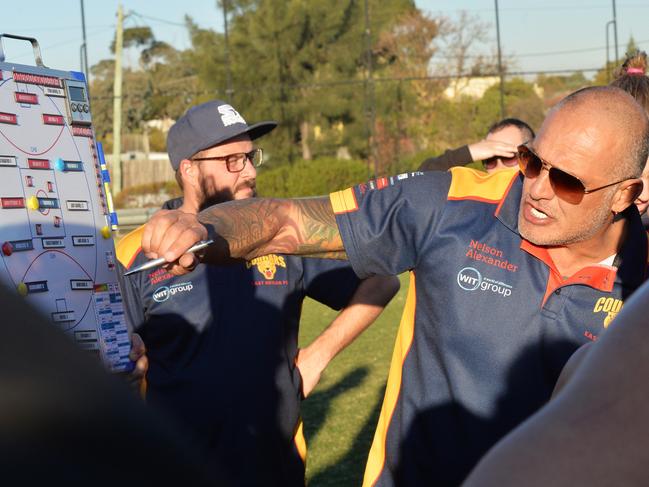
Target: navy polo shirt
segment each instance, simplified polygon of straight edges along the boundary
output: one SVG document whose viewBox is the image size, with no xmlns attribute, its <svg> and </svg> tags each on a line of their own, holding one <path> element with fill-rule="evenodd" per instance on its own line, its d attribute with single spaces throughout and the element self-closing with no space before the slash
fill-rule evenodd
<svg viewBox="0 0 649 487">
<path fill-rule="evenodd" d="M 614 266 L 592 265 L 563 280 L 545 249 L 521 239 L 517 226 L 523 179 L 518 172 L 506 171 L 488 175 L 468 168 L 455 168 L 448 172 L 411 173 L 377 180 L 332 194 L 330 198 L 348 257 L 357 275 L 395 274 L 411 269 L 411 284 L 394 351 L 383 406 L 366 469 L 364 485 L 458 485 L 493 444 L 547 401 L 563 366 L 576 347 L 595 339 L 608 327 L 626 299 L 644 280 L 647 242 L 635 205 L 624 212 L 629 224 L 628 235 Z"/>
<path fill-rule="evenodd" d="M 227 266 L 199 265 L 192 273 L 176 278 L 160 267 L 124 277 L 123 293 L 127 316 L 146 344 L 150 365 L 147 377 L 147 402 L 170 413 L 192 434 L 204 456 L 202 460 L 220 481 L 226 480 L 232 485 L 303 486 L 305 445 L 300 426 L 301 377 L 294 364 L 302 302 L 308 296 L 335 309 L 342 309 L 349 301 L 360 282 L 347 262 L 279 255 L 269 255 Z M 127 270 L 147 261 L 140 248 L 141 228 L 123 238 L 117 249 L 118 259 Z"/>
</svg>

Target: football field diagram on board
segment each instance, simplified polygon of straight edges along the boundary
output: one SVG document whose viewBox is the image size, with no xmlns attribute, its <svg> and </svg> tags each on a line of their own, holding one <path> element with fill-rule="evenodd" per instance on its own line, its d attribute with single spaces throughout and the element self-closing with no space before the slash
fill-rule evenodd
<svg viewBox="0 0 649 487">
<path fill-rule="evenodd" d="M 110 217 L 104 186 L 106 178 L 101 166 L 92 128 L 85 82 L 81 74 L 30 67 L 0 64 L 0 230 L 0 281 L 14 289 L 51 319 L 54 324 L 67 332 L 84 348 L 100 355 L 113 371 L 129 368 L 128 353 L 130 345 L 116 272 L 114 246 L 110 229 Z"/>
</svg>

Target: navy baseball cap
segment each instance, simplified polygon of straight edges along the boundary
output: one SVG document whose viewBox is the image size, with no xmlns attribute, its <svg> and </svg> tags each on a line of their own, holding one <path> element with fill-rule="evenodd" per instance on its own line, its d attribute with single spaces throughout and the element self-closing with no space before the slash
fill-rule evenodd
<svg viewBox="0 0 649 487">
<path fill-rule="evenodd" d="M 278 123 L 274 121 L 263 121 L 249 126 L 241 115 L 229 104 L 220 100 L 215 100 L 193 107 L 186 112 L 170 129 L 167 138 L 167 150 L 173 170 L 177 170 L 182 160 L 189 159 L 202 150 L 212 147 L 235 137 L 246 134 L 253 140 L 266 134 L 274 129 Z"/>
</svg>

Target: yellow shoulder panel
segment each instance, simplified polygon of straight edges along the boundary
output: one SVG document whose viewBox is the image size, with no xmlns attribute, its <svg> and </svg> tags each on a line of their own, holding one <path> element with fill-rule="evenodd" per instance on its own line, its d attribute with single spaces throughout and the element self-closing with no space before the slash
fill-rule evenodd
<svg viewBox="0 0 649 487">
<path fill-rule="evenodd" d="M 142 226 L 132 231 L 119 240 L 119 241 L 116 245 L 116 252 L 117 258 L 124 267 L 128 269 L 132 263 L 133 260 L 141 248 L 141 240 L 144 226 Z"/>
<path fill-rule="evenodd" d="M 514 170 L 505 170 L 496 172 L 491 174 L 465 167 L 454 167 L 449 170 L 452 174 L 452 179 L 448 195 L 448 199 L 453 200 L 460 200 L 464 199 L 482 201 L 493 203 L 499 202 L 505 194 L 516 176 L 518 175 L 518 169 Z"/>
</svg>

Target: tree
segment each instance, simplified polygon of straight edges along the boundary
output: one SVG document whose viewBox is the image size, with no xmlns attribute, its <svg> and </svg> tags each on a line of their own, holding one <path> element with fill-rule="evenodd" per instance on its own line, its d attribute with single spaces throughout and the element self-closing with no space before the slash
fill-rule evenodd
<svg viewBox="0 0 649 487">
<path fill-rule="evenodd" d="M 546 75 L 542 74 L 538 75 L 536 81 L 537 85 L 543 89 L 543 98 L 546 106 L 552 106 L 559 100 L 572 92 L 583 87 L 592 84 L 584 75 L 581 71 L 566 76 L 558 75 Z"/>
<path fill-rule="evenodd" d="M 612 82 L 615 78 L 615 72 L 623 63 L 625 59 L 621 59 L 617 65 L 615 61 L 611 61 L 596 73 L 593 82 L 594 85 L 606 85 Z M 630 37 L 626 47 L 625 58 L 626 58 L 635 53 L 639 49 L 632 35 Z"/>
<path fill-rule="evenodd" d="M 332 152 L 340 144 L 348 145 L 352 153 L 366 155 L 365 114 L 363 110 L 364 46 L 364 14 L 361 2 L 354 0 L 249 0 L 227 2 L 232 13 L 230 24 L 230 58 L 235 91 L 234 102 L 250 119 L 274 118 L 280 121 L 280 128 L 264 143 L 272 146 L 271 154 L 275 160 L 293 160 L 297 155 L 310 156 Z M 394 22 L 401 12 L 415 8 L 412 0 L 370 1 L 372 30 L 377 33 Z"/>
<path fill-rule="evenodd" d="M 186 61 L 186 56 L 166 43 L 157 41 L 150 27 L 132 27 L 124 30 L 124 47 L 132 49 L 138 54 L 138 66 L 126 67 L 123 72 L 123 87 L 122 114 L 123 125 L 125 133 L 141 133 L 146 131 L 143 121 L 170 116 L 174 118 L 180 116 L 193 100 L 192 96 L 197 89 L 194 73 Z M 107 142 L 105 150 L 110 150 L 112 137 L 114 60 L 102 60 L 90 68 L 92 79 L 90 86 L 95 130 L 99 139 Z M 110 47 L 114 53 L 114 40 Z"/>
<path fill-rule="evenodd" d="M 379 83 L 377 87 L 377 125 L 375 129 L 375 143 L 377 152 L 379 174 L 392 173 L 402 157 L 412 152 L 416 146 L 416 140 L 425 135 L 425 127 L 429 118 L 434 100 L 444 88 L 442 81 L 432 81 L 427 79 L 430 61 L 436 50 L 434 41 L 439 33 L 439 21 L 415 9 L 405 13 L 398 18 L 392 27 L 381 32 L 375 48 L 377 55 L 377 63 L 382 69 L 382 74 L 391 78 L 399 78 L 399 81 Z M 404 83 L 403 78 L 410 79 Z"/>
<path fill-rule="evenodd" d="M 441 63 L 435 65 L 435 74 L 449 76 L 455 81 L 452 85 L 456 91 L 454 97 L 458 95 L 460 90 L 468 80 L 469 75 L 474 76 L 497 73 L 497 60 L 494 54 L 479 53 L 475 45 L 485 45 L 489 40 L 490 23 L 482 22 L 478 16 L 470 15 L 465 11 L 461 11 L 457 20 L 446 18 L 440 18 L 440 34 L 438 38 L 438 50 Z M 503 68 L 506 72 L 506 59 Z"/>
<path fill-rule="evenodd" d="M 433 112 L 434 116 L 430 129 L 431 136 L 434 146 L 441 148 L 455 147 L 476 141 L 485 137 L 488 127 L 500 119 L 500 99 L 499 86 L 495 85 L 486 90 L 482 97 L 478 100 L 465 96 L 452 100 L 442 98 L 436 102 Z M 523 120 L 534 128 L 538 128 L 544 117 L 544 109 L 543 102 L 535 92 L 532 84 L 526 82 L 521 78 L 515 78 L 505 82 L 505 105 L 508 116 L 515 117 Z"/>
<path fill-rule="evenodd" d="M 627 45 L 625 53 L 625 58 L 628 58 L 634 55 L 639 49 L 638 45 L 637 45 L 633 36 L 631 35 L 627 44 Z"/>
</svg>

